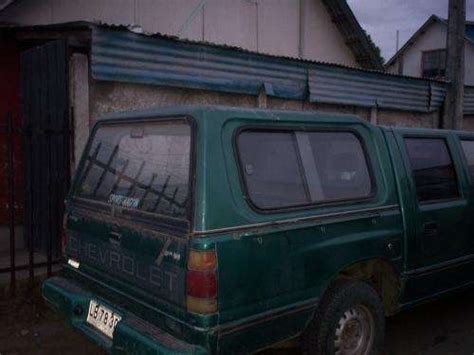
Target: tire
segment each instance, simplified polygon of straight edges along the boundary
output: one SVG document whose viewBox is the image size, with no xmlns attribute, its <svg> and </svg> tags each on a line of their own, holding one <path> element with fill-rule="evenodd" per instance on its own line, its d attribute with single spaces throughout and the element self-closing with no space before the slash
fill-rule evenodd
<svg viewBox="0 0 474 355">
<path fill-rule="evenodd" d="M 385 317 L 382 303 L 378 294 L 370 285 L 364 282 L 355 280 L 337 280 L 328 290 L 323 298 L 319 307 L 302 338 L 302 354 L 327 355 L 372 355 L 379 354 L 383 345 L 385 326 Z"/>
</svg>

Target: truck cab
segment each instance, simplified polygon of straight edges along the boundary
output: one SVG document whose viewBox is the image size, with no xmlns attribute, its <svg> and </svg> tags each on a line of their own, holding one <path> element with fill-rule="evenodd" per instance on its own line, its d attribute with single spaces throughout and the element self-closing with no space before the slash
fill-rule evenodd
<svg viewBox="0 0 474 355">
<path fill-rule="evenodd" d="M 299 338 L 304 352 L 319 354 L 375 354 L 382 348 L 385 317 L 446 292 L 471 285 L 474 268 L 474 244 L 472 240 L 474 199 L 471 185 L 474 162 L 474 135 L 465 132 L 377 127 L 353 115 L 198 106 L 114 114 L 96 122 L 75 175 L 68 200 L 64 228 L 64 263 L 62 273 L 44 282 L 43 295 L 47 302 L 94 342 L 114 353 L 247 353 L 265 349 L 288 339 Z"/>
</svg>

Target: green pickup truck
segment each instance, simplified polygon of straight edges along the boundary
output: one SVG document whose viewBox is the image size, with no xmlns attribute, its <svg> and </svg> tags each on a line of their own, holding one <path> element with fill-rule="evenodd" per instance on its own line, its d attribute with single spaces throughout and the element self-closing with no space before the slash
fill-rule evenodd
<svg viewBox="0 0 474 355">
<path fill-rule="evenodd" d="M 216 353 L 250 353 L 274 346 L 289 339 L 299 338 L 304 354 L 377 354 L 383 347 L 385 317 L 440 295 L 474 284 L 474 133 L 441 130 L 377 127 L 355 116 L 324 113 L 261 110 L 203 106 L 159 109 L 154 111 L 121 113 L 99 120 L 93 130 L 73 182 L 65 216 L 63 240 L 64 266 L 61 274 L 43 282 L 44 300 L 69 320 L 73 327 L 107 350 L 115 354 Z"/>
</svg>

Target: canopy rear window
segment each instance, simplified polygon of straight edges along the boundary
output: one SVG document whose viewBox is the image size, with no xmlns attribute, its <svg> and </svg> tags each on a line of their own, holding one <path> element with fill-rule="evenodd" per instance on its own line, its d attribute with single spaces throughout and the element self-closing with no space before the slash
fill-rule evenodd
<svg viewBox="0 0 474 355">
<path fill-rule="evenodd" d="M 137 122 L 106 124 L 99 127 L 86 154 L 86 160 L 79 178 L 75 195 L 82 198 L 96 201 L 119 207 L 180 218 L 187 218 L 190 194 L 189 183 L 191 135 L 191 126 L 184 120 Z"/>
</svg>

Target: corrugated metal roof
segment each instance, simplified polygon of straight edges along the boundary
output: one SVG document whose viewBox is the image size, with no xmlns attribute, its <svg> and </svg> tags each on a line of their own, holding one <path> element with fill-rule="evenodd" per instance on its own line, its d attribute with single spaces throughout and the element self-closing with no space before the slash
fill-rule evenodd
<svg viewBox="0 0 474 355">
<path fill-rule="evenodd" d="M 293 99 L 305 99 L 307 84 L 307 70 L 304 64 L 273 57 L 263 57 L 257 54 L 229 50 L 208 46 L 191 44 L 160 37 L 151 37 L 123 31 L 115 31 L 99 28 L 93 30 L 92 39 L 91 64 L 93 78 L 100 80 L 108 80 L 204 89 L 257 95 L 262 88 L 266 89 L 268 95 L 277 97 Z"/>
<path fill-rule="evenodd" d="M 78 29 L 82 30 L 87 29 L 92 31 L 103 30 L 126 33 L 130 32 L 135 33 L 147 38 L 168 40 L 176 43 L 194 45 L 201 47 L 217 48 L 217 49 L 257 55 L 259 60 L 263 58 L 274 58 L 285 61 L 292 64 L 296 63 L 309 64 L 318 64 L 330 67 L 343 68 L 363 73 L 375 73 L 382 76 L 406 78 L 413 80 L 428 81 L 438 83 L 444 83 L 444 80 L 415 77 L 417 76 L 402 75 L 395 73 L 385 72 L 381 70 L 356 67 L 343 64 L 312 60 L 289 56 L 271 54 L 254 51 L 240 47 L 225 44 L 221 44 L 205 41 L 180 38 L 172 35 L 164 34 L 157 32 L 152 33 L 143 31 L 139 26 L 108 23 L 97 21 L 93 22 L 87 21 L 74 21 L 76 22 L 58 23 L 54 24 L 25 26 L 16 24 L 0 23 L 0 30 L 31 31 L 40 31 L 44 32 L 53 31 L 69 31 Z"/>
<path fill-rule="evenodd" d="M 422 78 L 414 76 L 402 75 L 395 73 L 385 72 L 381 70 L 355 67 L 343 64 L 326 62 L 306 59 L 295 57 L 257 52 L 244 48 L 226 44 L 217 44 L 212 42 L 180 38 L 170 35 L 157 32 L 155 33 L 144 32 L 135 26 L 131 25 L 114 24 L 85 22 L 77 22 L 62 24 L 46 25 L 42 25 L 30 27 L 24 27 L 22 28 L 40 29 L 49 28 L 57 30 L 61 28 L 72 29 L 79 27 L 87 26 L 94 31 L 103 30 L 128 33 L 127 32 L 139 33 L 143 37 L 155 39 L 165 39 L 177 43 L 193 45 L 201 47 L 206 47 L 242 53 L 253 54 L 260 60 L 267 58 L 274 58 L 284 60 L 288 63 L 294 65 L 294 63 L 311 64 L 318 64 L 326 66 L 348 69 L 364 73 L 375 73 L 379 75 L 391 77 L 407 78 L 411 80 L 427 81 L 439 83 L 444 83 L 444 80 L 426 78 Z"/>
<path fill-rule="evenodd" d="M 317 65 L 309 70 L 309 89 L 311 102 L 327 103 L 373 107 L 411 111 L 424 112 L 436 110 L 440 107 L 444 99 L 443 87 L 427 82 L 411 80 L 407 78 L 396 78 L 378 75 L 374 73 L 365 73 L 361 76 L 358 72 L 336 68 L 329 68 Z"/>
<path fill-rule="evenodd" d="M 263 87 L 268 95 L 291 99 L 307 99 L 313 102 L 343 104 L 370 107 L 376 104 L 380 107 L 421 112 L 435 111 L 443 104 L 446 93 L 446 83 L 438 80 L 410 77 L 367 69 L 353 68 L 338 64 L 319 62 L 257 53 L 236 47 L 179 39 L 175 37 L 159 34 L 136 34 L 127 26 L 82 22 L 32 26 L 0 25 L 0 30 L 35 31 L 86 29 L 91 31 L 91 66 L 93 78 L 97 79 L 189 88 L 201 88 L 226 92 L 234 92 L 257 95 Z M 474 115 L 474 87 L 465 87 L 464 113 Z"/>
<path fill-rule="evenodd" d="M 323 0 L 323 3 L 336 26 L 345 40 L 347 45 L 353 53 L 358 64 L 365 68 L 383 70 L 383 64 L 374 44 L 369 39 L 367 34 L 363 29 L 347 3 L 346 0 Z"/>
<path fill-rule="evenodd" d="M 263 88 L 269 96 L 291 99 L 305 100 L 310 93 L 309 101 L 370 107 L 377 106 L 384 108 L 424 112 L 436 110 L 443 103 L 445 91 L 443 82 L 385 74 L 368 70 L 358 70 L 336 65 L 269 56 L 238 49 L 179 40 L 159 35 L 150 36 L 96 25 L 92 30 L 91 55 L 92 78 L 99 80 L 129 82 L 155 85 L 205 89 L 234 93 L 257 95 Z"/>
</svg>

